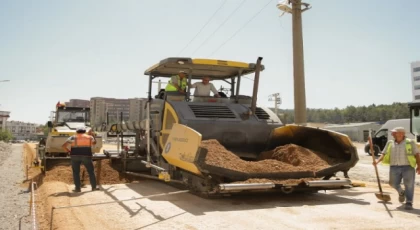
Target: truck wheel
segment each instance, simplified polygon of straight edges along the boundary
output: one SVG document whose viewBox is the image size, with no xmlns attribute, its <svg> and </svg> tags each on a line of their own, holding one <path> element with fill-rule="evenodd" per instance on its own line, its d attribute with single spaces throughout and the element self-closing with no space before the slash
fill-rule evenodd
<svg viewBox="0 0 420 230">
<path fill-rule="evenodd" d="M 374 156 L 378 156 L 380 152 L 380 150 L 379 146 L 375 145 L 373 147 L 374 152 Z M 371 155 L 370 150 L 370 146 L 368 145 L 366 145 L 365 147 L 365 151 L 370 157 Z"/>
<path fill-rule="evenodd" d="M 379 146 L 375 145 L 373 146 L 374 150 L 374 155 L 377 156 L 379 155 L 380 151 L 380 150 Z"/>
<path fill-rule="evenodd" d="M 365 154 L 366 152 L 370 157 L 371 153 L 370 155 L 370 149 L 369 144 L 366 144 L 365 147 L 364 152 L 365 150 Z"/>
</svg>

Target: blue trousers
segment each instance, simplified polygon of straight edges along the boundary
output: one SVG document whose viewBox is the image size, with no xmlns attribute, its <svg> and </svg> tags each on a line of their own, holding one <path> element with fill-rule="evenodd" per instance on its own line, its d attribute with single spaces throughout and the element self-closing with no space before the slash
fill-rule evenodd
<svg viewBox="0 0 420 230">
<path fill-rule="evenodd" d="M 390 169 L 390 177 L 389 184 L 401 194 L 402 190 L 401 185 L 400 185 L 402 180 L 403 181 L 405 189 L 406 204 L 407 203 L 413 203 L 414 190 L 415 186 L 415 169 L 412 167 L 408 165 L 405 166 L 391 166 Z"/>
<path fill-rule="evenodd" d="M 89 175 L 90 185 L 91 183 L 92 188 L 96 188 L 96 178 L 95 176 L 93 162 L 91 157 L 81 156 L 71 156 L 71 162 L 72 166 L 73 178 L 76 190 L 81 188 L 80 175 L 80 165 L 83 163 L 87 170 Z"/>
</svg>

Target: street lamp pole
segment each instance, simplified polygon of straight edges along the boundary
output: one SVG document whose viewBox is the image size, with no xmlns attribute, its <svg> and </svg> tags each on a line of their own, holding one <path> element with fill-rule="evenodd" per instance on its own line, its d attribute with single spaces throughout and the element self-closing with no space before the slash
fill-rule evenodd
<svg viewBox="0 0 420 230">
<path fill-rule="evenodd" d="M 286 0 L 276 5 L 278 6 L 276 7 L 285 13 L 292 14 L 293 49 L 294 83 L 294 102 L 295 124 L 306 125 L 307 121 L 306 106 L 305 79 L 304 70 L 304 60 L 303 45 L 302 22 L 302 13 L 307 10 L 311 8 L 308 3 L 303 3 L 302 0 Z M 305 8 L 301 9 L 303 5 Z"/>
<path fill-rule="evenodd" d="M 278 117 L 278 107 L 281 103 L 281 100 L 280 93 L 275 93 L 270 95 L 269 96 L 269 101 L 274 101 L 274 105 L 275 107 L 274 106 L 276 116 Z"/>
</svg>

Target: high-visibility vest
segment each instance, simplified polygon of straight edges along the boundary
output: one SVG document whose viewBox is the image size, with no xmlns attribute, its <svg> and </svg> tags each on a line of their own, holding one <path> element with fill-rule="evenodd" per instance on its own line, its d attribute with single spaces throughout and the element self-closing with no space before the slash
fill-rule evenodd
<svg viewBox="0 0 420 230">
<path fill-rule="evenodd" d="M 92 147 L 91 149 L 92 143 L 92 137 L 86 134 L 76 134 L 72 143 L 71 144 L 71 148 L 70 155 L 73 156 L 92 156 Z"/>
<path fill-rule="evenodd" d="M 414 154 L 412 151 L 412 146 L 413 140 L 406 138 L 405 141 L 405 147 L 408 161 L 411 167 L 412 166 L 414 169 L 416 166 L 416 159 Z M 391 154 L 392 151 L 391 151 L 393 144 L 394 140 L 390 140 L 388 146 L 386 154 L 383 159 L 382 163 L 385 165 L 389 165 L 390 164 Z"/>
<path fill-rule="evenodd" d="M 176 75 L 178 84 L 182 90 L 185 90 L 187 85 L 187 79 L 184 77 L 181 81 L 179 75 Z M 172 80 L 173 79 L 169 80 L 167 85 L 165 89 L 165 91 L 178 91 L 176 87 L 173 85 L 172 84 Z"/>
</svg>

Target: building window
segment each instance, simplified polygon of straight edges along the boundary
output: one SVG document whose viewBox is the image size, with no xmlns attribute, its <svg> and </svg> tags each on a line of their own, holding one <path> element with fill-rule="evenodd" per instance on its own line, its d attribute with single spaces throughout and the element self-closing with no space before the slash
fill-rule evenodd
<svg viewBox="0 0 420 230">
<path fill-rule="evenodd" d="M 414 69 L 413 67 L 413 72 L 420 72 L 420 67 L 415 67 Z"/>
<path fill-rule="evenodd" d="M 415 100 L 419 100 L 420 99 L 420 95 L 416 95 L 415 98 Z"/>
<path fill-rule="evenodd" d="M 419 81 L 420 80 L 420 76 L 416 76 L 412 79 L 415 81 Z"/>
<path fill-rule="evenodd" d="M 420 89 L 420 85 L 415 85 L 414 88 L 416 90 Z"/>
</svg>

